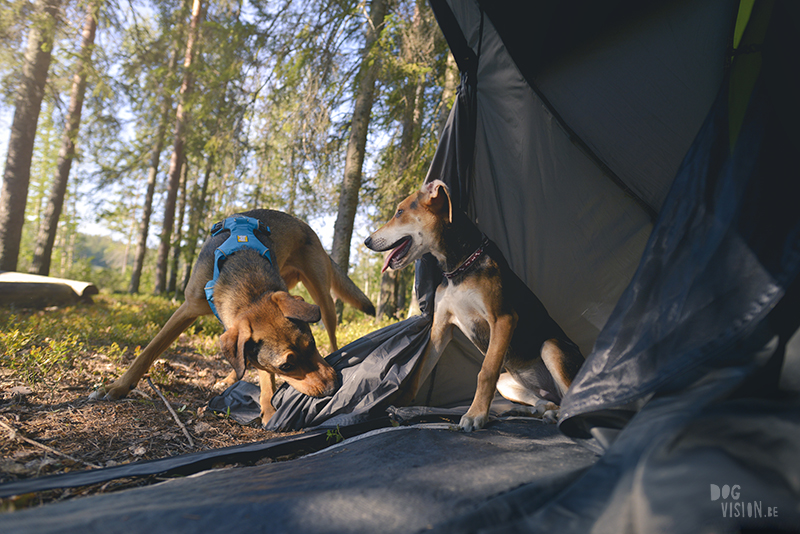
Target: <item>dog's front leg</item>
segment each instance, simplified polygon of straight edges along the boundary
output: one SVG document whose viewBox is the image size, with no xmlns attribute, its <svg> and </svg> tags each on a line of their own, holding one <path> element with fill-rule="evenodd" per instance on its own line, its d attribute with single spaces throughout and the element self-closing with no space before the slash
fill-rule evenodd
<svg viewBox="0 0 800 534">
<path fill-rule="evenodd" d="M 517 320 L 516 314 L 498 316 L 494 322 L 490 322 L 490 340 L 478 378 L 476 392 L 472 403 L 468 411 L 460 420 L 459 427 L 466 432 L 483 428 L 488 420 L 490 406 L 496 390 L 497 382 L 503 367 L 504 358 L 509 346 Z"/>
<path fill-rule="evenodd" d="M 258 369 L 260 392 L 260 398 L 262 425 L 266 425 L 276 411 L 271 402 L 272 397 L 276 388 L 275 377 L 273 373 L 259 369 Z"/>
<path fill-rule="evenodd" d="M 164 326 L 139 355 L 127 371 L 117 380 L 109 386 L 99 388 L 90 395 L 90 399 L 97 400 L 116 400 L 124 397 L 133 389 L 144 374 L 148 371 L 152 364 L 194 321 L 198 316 L 203 315 L 188 299 L 176 310 Z"/>
</svg>

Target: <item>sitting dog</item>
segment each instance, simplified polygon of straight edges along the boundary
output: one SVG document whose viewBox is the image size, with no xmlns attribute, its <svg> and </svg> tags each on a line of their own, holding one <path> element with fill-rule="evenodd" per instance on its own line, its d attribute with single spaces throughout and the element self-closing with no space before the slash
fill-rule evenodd
<svg viewBox="0 0 800 534">
<path fill-rule="evenodd" d="M 220 339 L 221 351 L 235 369 L 225 380 L 230 384 L 242 378 L 248 364 L 258 369 L 261 392 L 262 422 L 266 423 L 274 413 L 271 400 L 275 387 L 275 375 L 280 376 L 301 393 L 316 397 L 331 395 L 338 389 L 337 373 L 319 354 L 308 323 L 323 320 L 329 339 L 331 351 L 336 350 L 336 315 L 331 290 L 344 301 L 370 315 L 376 314 L 373 304 L 337 266 L 323 248 L 318 237 L 307 224 L 285 213 L 269 210 L 253 210 L 227 219 L 215 226 L 201 249 L 185 291 L 185 300 L 122 377 L 109 386 L 93 392 L 90 398 L 112 400 L 127 396 L 152 364 L 196 318 L 213 312 L 226 328 Z M 317 305 L 306 303 L 300 296 L 292 296 L 287 292 L 301 280 Z"/>
<path fill-rule="evenodd" d="M 563 396 L 583 363 L 584 359 L 579 349 L 549 315 L 540 301 L 512 271 L 497 246 L 485 237 L 466 215 L 453 208 L 448 188 L 442 181 L 434 180 L 401 202 L 393 218 L 366 239 L 365 246 L 376 251 L 388 251 L 383 268 L 401 269 L 429 252 L 437 259 L 445 277 L 436 291 L 431 339 L 421 361 L 413 371 L 404 401 L 412 399 L 452 337 L 452 329 L 456 325 L 484 355 L 473 403 L 458 424 L 466 432 L 482 428 L 487 421 L 491 403 L 497 388 L 509 400 L 533 406 L 537 414 L 553 419 Z M 501 377 L 503 367 L 508 371 Z"/>
</svg>

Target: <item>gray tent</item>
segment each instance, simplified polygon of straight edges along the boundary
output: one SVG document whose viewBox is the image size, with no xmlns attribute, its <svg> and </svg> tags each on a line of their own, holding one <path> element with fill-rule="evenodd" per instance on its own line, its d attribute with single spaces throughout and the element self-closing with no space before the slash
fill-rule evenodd
<svg viewBox="0 0 800 534">
<path fill-rule="evenodd" d="M 463 338 L 453 341 L 415 401 L 426 408 L 389 410 L 395 419 L 411 425 L 366 432 L 330 449 L 289 462 L 214 472 L 138 490 L 74 501 L 3 517 L 7 531 L 177 531 L 242 529 L 283 532 L 589 532 L 734 532 L 760 528 L 795 532 L 800 524 L 800 348 L 797 274 L 800 269 L 800 216 L 795 158 L 800 148 L 797 62 L 800 4 L 788 1 L 681 0 L 649 2 L 615 0 L 531 1 L 432 0 L 434 11 L 463 75 L 458 97 L 428 177 L 448 181 L 459 203 L 500 247 L 511 265 L 588 357 L 564 402 L 558 427 L 527 418 L 499 417 L 483 431 L 464 435 L 438 423 L 460 413 L 439 408 L 469 403 L 480 358 Z M 286 387 L 275 395 L 274 428 L 313 427 L 303 443 L 336 424 L 345 433 L 382 420 L 428 340 L 430 297 L 440 275 L 428 259 L 417 264 L 417 287 L 424 314 L 367 336 L 329 357 L 344 379 L 341 391 L 327 399 L 309 399 Z M 233 392 L 219 402 L 247 404 Z"/>
</svg>

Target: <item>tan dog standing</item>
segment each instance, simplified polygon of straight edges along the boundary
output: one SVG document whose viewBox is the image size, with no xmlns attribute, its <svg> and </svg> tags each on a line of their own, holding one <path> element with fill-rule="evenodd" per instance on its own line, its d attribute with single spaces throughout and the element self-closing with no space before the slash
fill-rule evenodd
<svg viewBox="0 0 800 534">
<path fill-rule="evenodd" d="M 331 395 L 339 388 L 336 372 L 319 354 L 308 323 L 323 320 L 329 339 L 331 352 L 336 350 L 336 316 L 331 290 L 344 301 L 373 316 L 375 312 L 373 304 L 338 267 L 325 251 L 313 230 L 305 223 L 287 214 L 271 210 L 254 210 L 239 215 L 260 221 L 260 230 L 253 234 L 269 251 L 270 259 L 255 249 L 243 248 L 225 257 L 213 289 L 213 300 L 217 314 L 226 329 L 220 338 L 221 351 L 235 369 L 226 380 L 230 383 L 242 378 L 248 364 L 258 369 L 261 390 L 262 422 L 266 423 L 274 413 L 271 403 L 277 374 L 302 393 L 316 397 Z M 204 289 L 214 277 L 215 251 L 228 241 L 231 230 L 223 229 L 206 239 L 185 290 L 185 301 L 174 313 L 161 330 L 139 355 L 124 375 L 112 384 L 93 392 L 92 399 L 117 400 L 133 389 L 155 360 L 200 316 L 213 313 Z M 307 303 L 301 298 L 287 293 L 301 280 L 317 305 Z"/>
<path fill-rule="evenodd" d="M 464 214 L 453 208 L 448 188 L 443 182 L 436 180 L 425 185 L 400 203 L 394 217 L 365 240 L 365 245 L 372 250 L 389 251 L 383 268 L 401 269 L 429 252 L 437 259 L 445 277 L 436 291 L 431 339 L 411 378 L 411 385 L 404 400 L 412 400 L 421 384 L 430 373 L 453 334 L 453 327 L 457 326 L 485 356 L 478 378 L 477 388 L 472 404 L 458 425 L 465 431 L 481 429 L 487 421 L 492 399 L 497 389 L 510 400 L 533 406 L 537 413 L 553 420 L 561 400 L 584 361 L 578 348 L 549 315 L 540 301 L 513 272 L 500 251 Z M 500 376 L 504 367 L 509 372 Z"/>
</svg>

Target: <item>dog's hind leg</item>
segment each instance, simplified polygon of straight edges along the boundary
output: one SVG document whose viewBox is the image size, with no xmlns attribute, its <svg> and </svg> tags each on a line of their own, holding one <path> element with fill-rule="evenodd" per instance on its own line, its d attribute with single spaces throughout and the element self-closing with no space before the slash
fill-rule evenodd
<svg viewBox="0 0 800 534">
<path fill-rule="evenodd" d="M 558 415 L 559 406 L 552 402 L 541 398 L 527 387 L 514 378 L 511 373 L 505 372 L 500 375 L 497 384 L 497 390 L 504 398 L 513 402 L 524 405 L 504 413 L 503 415 L 522 415 L 538 417 L 542 418 L 547 421 L 556 422 Z"/>
<path fill-rule="evenodd" d="M 583 362 L 583 358 L 577 346 L 553 338 L 544 342 L 541 348 L 541 358 L 552 380 L 540 381 L 539 384 L 546 382 L 550 384 L 540 393 L 550 398 L 558 398 L 559 405 L 565 395 Z M 544 420 L 555 423 L 558 419 L 560 407 L 553 402 L 539 398 L 536 394 L 510 376 L 504 380 L 503 387 L 498 382 L 498 389 L 505 398 L 531 406 L 530 415 L 541 416 Z"/>
<path fill-rule="evenodd" d="M 188 299 L 176 310 L 161 330 L 138 356 L 128 370 L 117 380 L 109 386 L 99 388 L 90 395 L 90 399 L 115 400 L 126 396 L 136 385 L 141 378 L 148 370 L 152 364 L 194 321 L 202 313 L 198 313 Z"/>
<path fill-rule="evenodd" d="M 563 398 L 580 368 L 583 362 L 583 357 L 577 347 L 555 339 L 551 339 L 544 342 L 541 348 L 541 357 L 555 384 L 558 390 L 558 395 L 559 399 Z"/>
<path fill-rule="evenodd" d="M 516 380 L 512 374 L 508 372 L 504 372 L 500 376 L 497 383 L 497 390 L 504 398 L 513 402 L 526 405 L 533 406 L 542 399 L 523 384 Z"/>
</svg>

